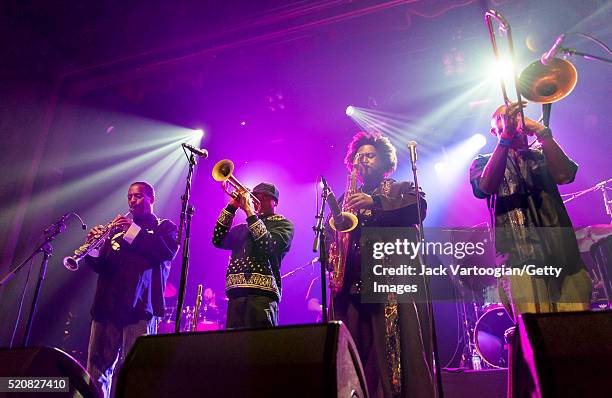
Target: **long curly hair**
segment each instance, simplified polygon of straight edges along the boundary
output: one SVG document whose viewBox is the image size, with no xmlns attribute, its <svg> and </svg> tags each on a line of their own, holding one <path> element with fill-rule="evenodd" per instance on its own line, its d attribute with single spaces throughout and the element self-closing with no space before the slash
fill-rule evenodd
<svg viewBox="0 0 612 398">
<path fill-rule="evenodd" d="M 386 176 L 394 172 L 397 166 L 397 155 L 395 147 L 388 138 L 376 132 L 368 132 L 362 131 L 354 135 L 348 147 L 344 162 L 348 170 L 351 171 L 353 166 L 353 161 L 358 150 L 358 149 L 364 145 L 371 145 L 375 147 L 379 155 L 385 163 L 385 168 Z"/>
</svg>

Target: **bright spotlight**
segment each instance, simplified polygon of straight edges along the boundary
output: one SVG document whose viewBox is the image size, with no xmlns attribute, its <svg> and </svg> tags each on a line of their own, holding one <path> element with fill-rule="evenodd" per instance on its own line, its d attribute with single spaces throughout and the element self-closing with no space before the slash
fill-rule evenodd
<svg viewBox="0 0 612 398">
<path fill-rule="evenodd" d="M 202 129 L 195 129 L 193 133 L 194 137 L 198 139 L 199 139 L 203 138 L 204 134 L 204 130 Z"/>
<path fill-rule="evenodd" d="M 489 74 L 490 78 L 498 80 L 501 78 L 506 82 L 512 82 L 514 79 L 514 69 L 513 64 L 511 58 L 503 57 L 498 60 L 494 60 L 489 67 Z"/>
<path fill-rule="evenodd" d="M 475 133 L 470 139 L 470 146 L 471 146 L 476 150 L 483 148 L 486 144 L 487 141 L 485 136 L 479 133 Z"/>
<path fill-rule="evenodd" d="M 352 106 L 348 105 L 345 112 L 348 117 L 352 116 L 356 113 L 356 109 Z"/>
<path fill-rule="evenodd" d="M 446 172 L 447 168 L 446 164 L 443 162 L 437 162 L 436 164 L 435 162 L 434 168 L 436 172 L 439 176 L 443 176 Z"/>
</svg>

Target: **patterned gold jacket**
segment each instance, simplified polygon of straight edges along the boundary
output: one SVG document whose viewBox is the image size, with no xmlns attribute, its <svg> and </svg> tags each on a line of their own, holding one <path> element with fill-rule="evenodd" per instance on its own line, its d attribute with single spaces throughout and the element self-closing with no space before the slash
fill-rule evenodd
<svg viewBox="0 0 612 398">
<path fill-rule="evenodd" d="M 294 230 L 293 224 L 281 215 L 273 214 L 260 218 L 256 215 L 247 218 L 247 223 L 231 227 L 237 209 L 229 205 L 221 212 L 214 230 L 213 243 L 215 247 L 232 251 L 228 268 L 226 274 L 226 293 L 230 298 L 248 294 L 263 294 L 281 300 L 281 287 L 280 268 L 282 259 L 289 250 L 292 241 Z"/>
</svg>

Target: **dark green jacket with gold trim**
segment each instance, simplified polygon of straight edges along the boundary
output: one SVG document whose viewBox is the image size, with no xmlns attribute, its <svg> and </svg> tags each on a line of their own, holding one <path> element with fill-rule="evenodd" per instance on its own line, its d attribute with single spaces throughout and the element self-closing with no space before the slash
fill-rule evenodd
<svg viewBox="0 0 612 398">
<path fill-rule="evenodd" d="M 221 213 L 214 228 L 213 246 L 232 251 L 230 260 L 226 275 L 226 294 L 231 298 L 247 294 L 262 294 L 280 300 L 281 294 L 281 285 L 280 268 L 282 259 L 289 250 L 292 241 L 294 230 L 293 224 L 281 215 L 273 214 L 260 218 L 256 215 L 247 218 L 247 223 L 238 225 L 232 228 L 232 223 L 237 209 L 229 204 Z"/>
</svg>

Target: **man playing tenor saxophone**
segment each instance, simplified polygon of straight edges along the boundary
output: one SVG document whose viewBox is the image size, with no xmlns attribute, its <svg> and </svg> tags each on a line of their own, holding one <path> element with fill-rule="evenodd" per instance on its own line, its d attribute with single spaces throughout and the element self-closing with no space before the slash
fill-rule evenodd
<svg viewBox="0 0 612 398">
<path fill-rule="evenodd" d="M 413 183 L 396 181 L 388 177 L 396 170 L 397 160 L 396 150 L 387 137 L 374 133 L 360 132 L 354 136 L 348 147 L 345 162 L 354 181 L 349 181 L 347 191 L 338 201 L 343 204 L 343 211 L 354 213 L 358 219 L 356 228 L 349 232 L 347 253 L 342 281 L 332 281 L 332 297 L 334 318 L 343 321 L 349 329 L 358 349 L 365 373 L 369 395 L 373 397 L 434 397 L 434 392 L 431 365 L 426 361 L 430 357 L 427 309 L 425 304 L 361 303 L 361 268 L 360 237 L 362 227 L 410 227 L 418 224 L 417 209 L 417 200 L 421 200 L 421 206 L 424 218 L 426 206 L 423 194 L 417 195 Z M 336 245 L 339 232 L 327 233 L 334 240 L 327 247 Z M 330 249 L 330 262 L 337 253 Z M 354 179 L 358 179 L 362 185 L 358 187 Z"/>
</svg>

